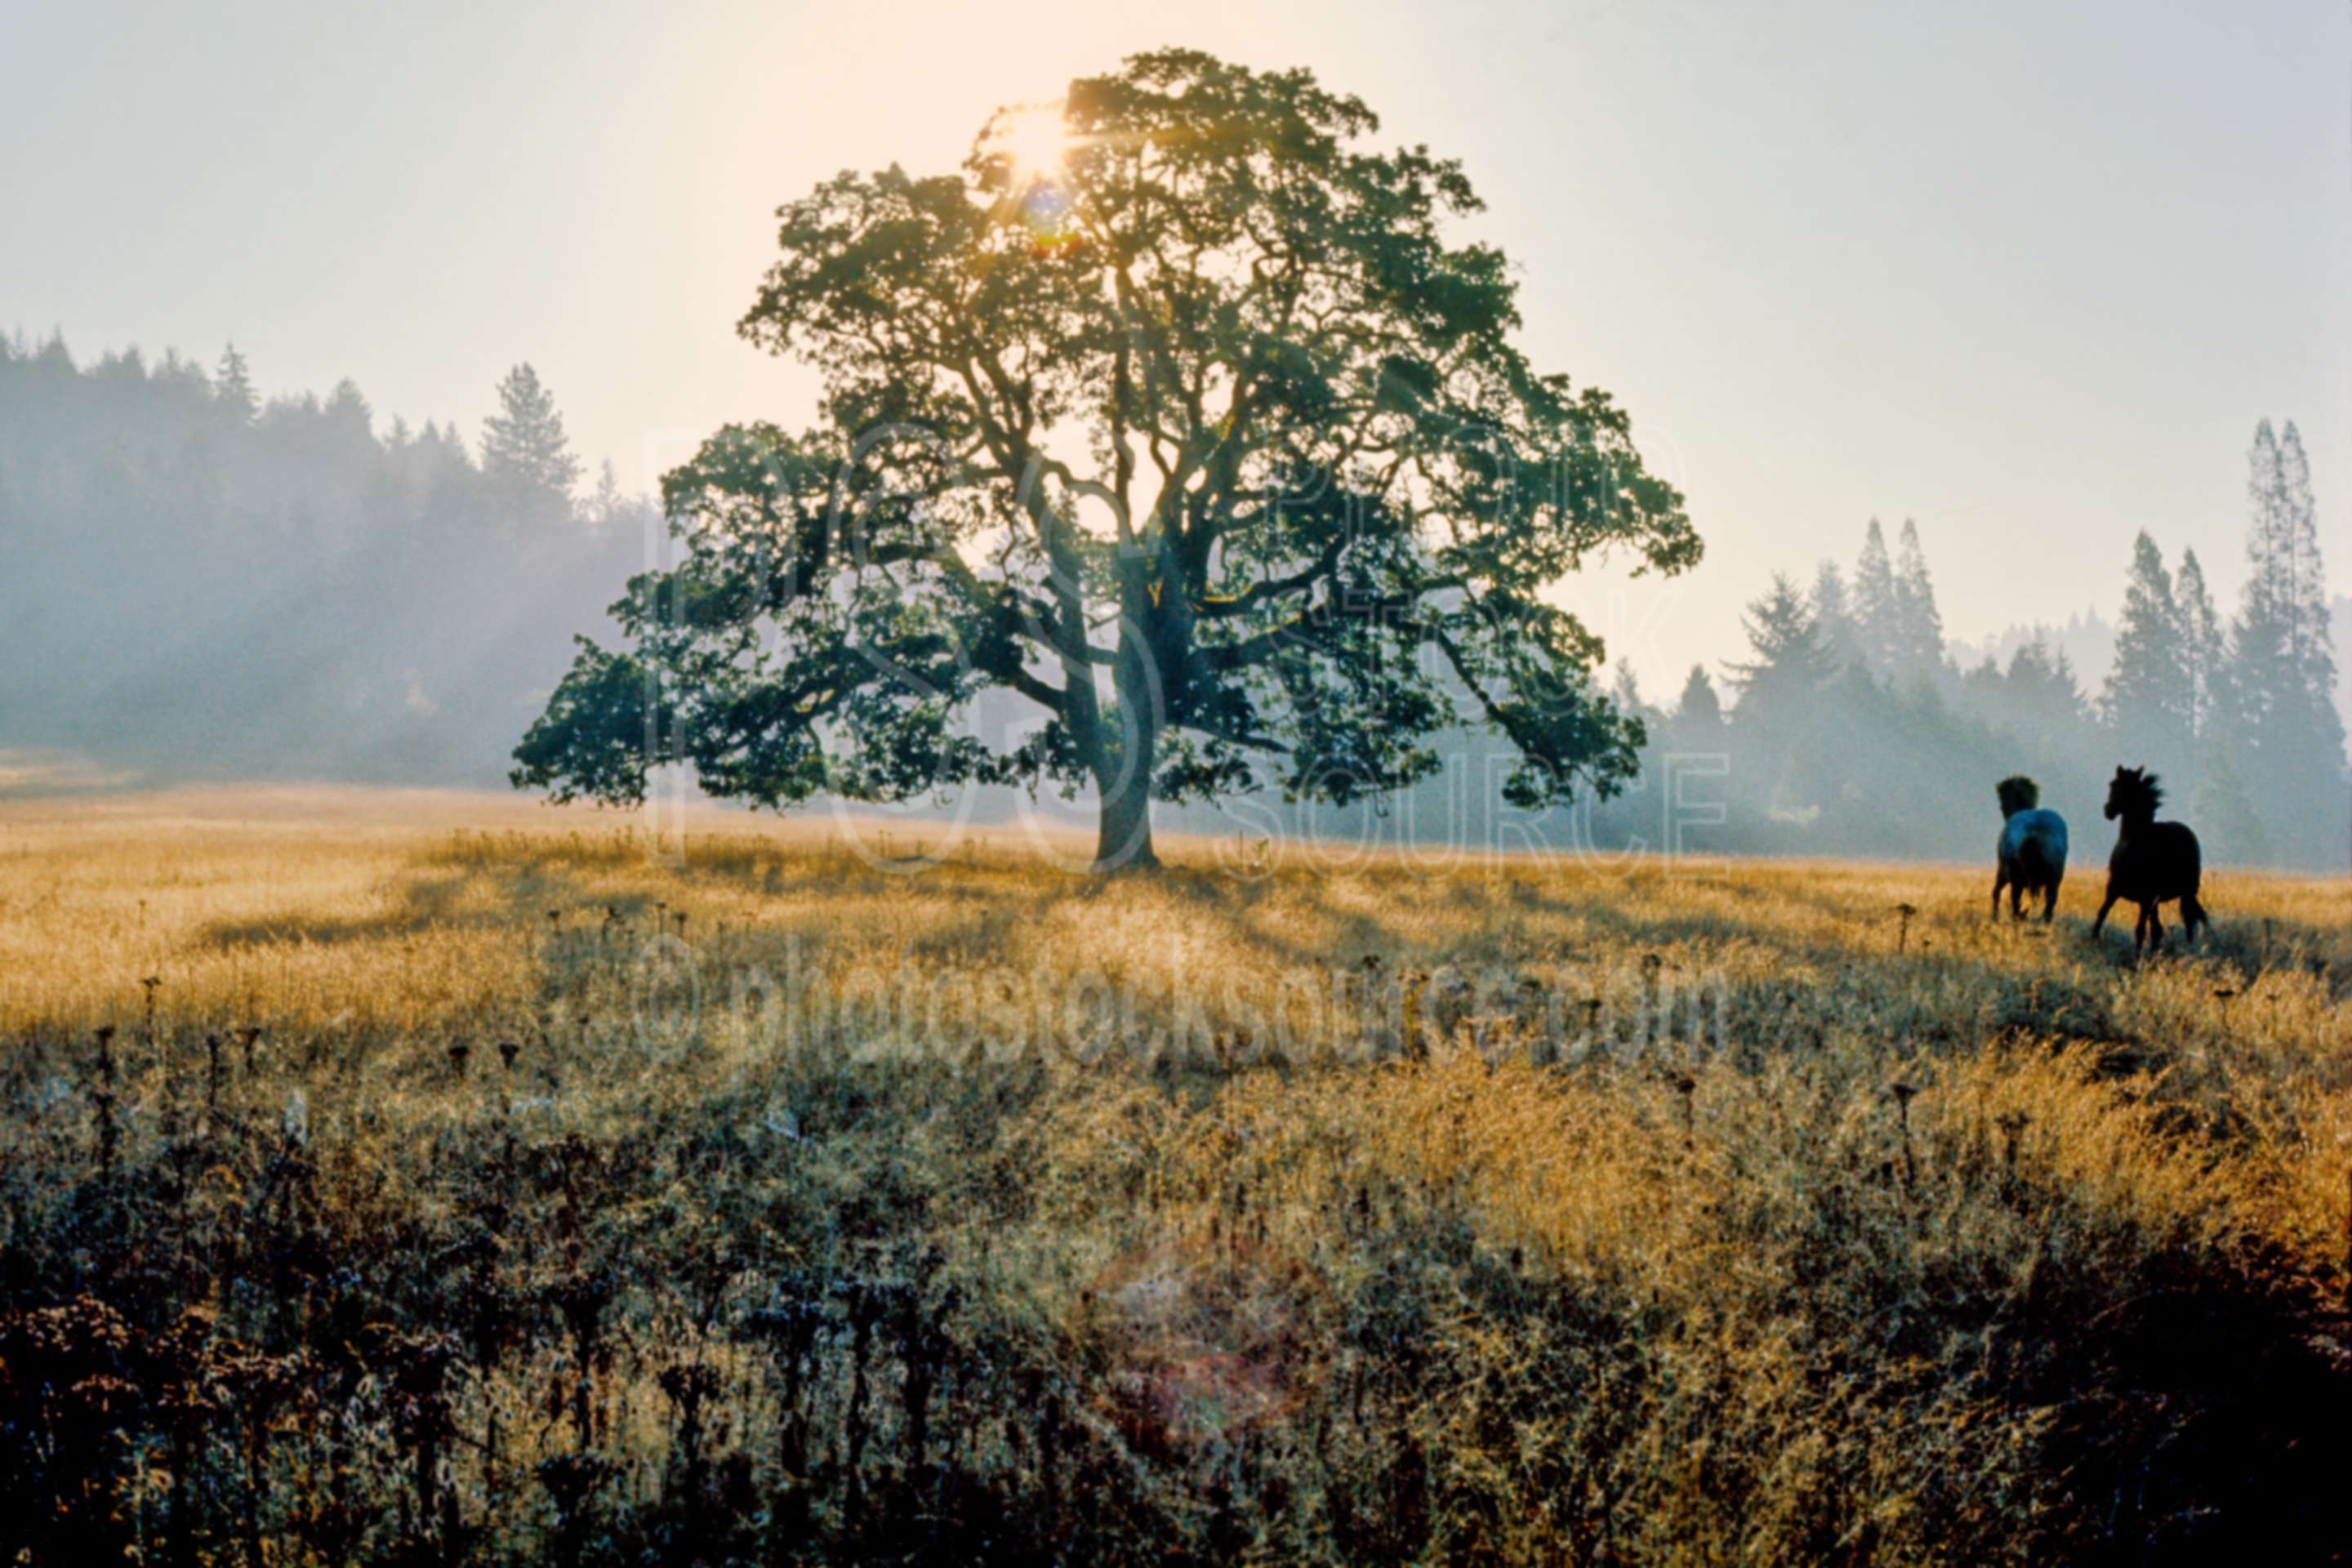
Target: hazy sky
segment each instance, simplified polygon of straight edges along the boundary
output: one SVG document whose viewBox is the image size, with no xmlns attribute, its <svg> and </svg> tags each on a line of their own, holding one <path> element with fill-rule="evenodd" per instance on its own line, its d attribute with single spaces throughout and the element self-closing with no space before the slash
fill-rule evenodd
<svg viewBox="0 0 2352 1568">
<path fill-rule="evenodd" d="M 1136 48 L 1183 43 L 1263 66 L 1307 65 L 1383 115 L 1383 135 L 1461 157 L 1491 208 L 1478 226 L 1522 268 L 1528 344 L 1538 363 L 1619 394 L 1653 462 L 1685 487 L 1709 558 L 1665 593 L 1587 582 L 1570 595 L 1664 698 L 1690 661 L 1738 651 L 1738 610 L 1773 570 L 1853 556 L 1866 518 L 1918 518 L 1955 636 L 2116 604 L 2133 531 L 2197 548 L 2229 600 L 2242 576 L 2243 451 L 2257 416 L 2296 417 L 2311 447 L 2336 591 L 2352 590 L 2352 19 L 2341 0 L 2201 5 L 1601 0 L 1546 5 L 662 5 L 0 4 L 10 63 L 0 101 L 0 324 L 65 331 L 79 355 L 130 342 L 212 358 L 233 336 L 268 392 L 359 382 L 380 413 L 478 423 L 507 365 L 530 359 L 555 391 L 580 447 L 637 488 L 727 418 L 805 416 L 814 379 L 731 334 L 772 247 L 772 208 L 844 166 L 949 169 L 994 102 L 1039 98 Z"/>
</svg>

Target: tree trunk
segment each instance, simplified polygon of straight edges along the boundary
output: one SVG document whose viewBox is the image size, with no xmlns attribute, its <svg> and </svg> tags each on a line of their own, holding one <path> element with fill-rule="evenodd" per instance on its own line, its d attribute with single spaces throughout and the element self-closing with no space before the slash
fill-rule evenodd
<svg viewBox="0 0 2352 1568">
<path fill-rule="evenodd" d="M 1099 873 L 1129 868 L 1152 868 L 1160 865 L 1153 847 L 1150 807 L 1153 752 L 1152 738 L 1130 734 L 1122 762 L 1102 784 L 1097 847 L 1093 869 Z"/>
<path fill-rule="evenodd" d="M 1094 769 L 1101 799 L 1097 847 L 1093 868 L 1097 873 L 1159 867 L 1151 837 L 1150 791 L 1156 766 L 1157 737 L 1165 719 L 1161 680 L 1168 630 L 1162 596 L 1152 585 L 1144 558 L 1123 558 L 1119 640 L 1113 679 L 1117 700 L 1109 727 L 1097 726 Z"/>
</svg>

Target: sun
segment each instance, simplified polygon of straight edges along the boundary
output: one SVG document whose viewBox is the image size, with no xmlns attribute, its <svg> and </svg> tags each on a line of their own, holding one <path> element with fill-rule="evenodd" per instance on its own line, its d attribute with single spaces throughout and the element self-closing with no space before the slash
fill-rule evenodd
<svg viewBox="0 0 2352 1568">
<path fill-rule="evenodd" d="M 1000 122 L 996 138 L 998 149 L 1009 157 L 1016 184 L 1057 177 L 1075 142 L 1065 120 L 1061 104 L 1057 102 L 1023 106 L 1007 111 Z"/>
</svg>

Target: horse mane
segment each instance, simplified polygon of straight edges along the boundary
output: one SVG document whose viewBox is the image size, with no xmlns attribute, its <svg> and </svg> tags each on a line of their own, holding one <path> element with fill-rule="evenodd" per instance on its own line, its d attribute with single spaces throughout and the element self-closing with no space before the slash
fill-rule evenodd
<svg viewBox="0 0 2352 1568">
<path fill-rule="evenodd" d="M 2111 796 L 2121 815 L 2151 820 L 2164 797 L 2158 775 L 2144 769 L 2130 769 L 2119 767 L 2111 786 Z"/>
<path fill-rule="evenodd" d="M 2036 806 L 2039 799 L 2039 787 L 2032 779 L 2018 773 L 2004 779 L 1996 785 L 1996 792 L 2004 817 L 2010 816 Z"/>
</svg>

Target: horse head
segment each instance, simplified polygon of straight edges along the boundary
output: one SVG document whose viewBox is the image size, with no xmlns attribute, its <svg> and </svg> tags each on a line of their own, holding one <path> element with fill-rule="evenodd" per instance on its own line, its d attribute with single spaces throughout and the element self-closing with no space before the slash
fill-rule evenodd
<svg viewBox="0 0 2352 1568">
<path fill-rule="evenodd" d="M 2158 777 L 2144 768 L 2126 768 L 2119 765 L 2113 778 L 2105 808 L 2105 816 L 2111 820 L 2120 817 L 2128 822 L 2145 822 L 2152 819 L 2163 796 Z"/>
</svg>

